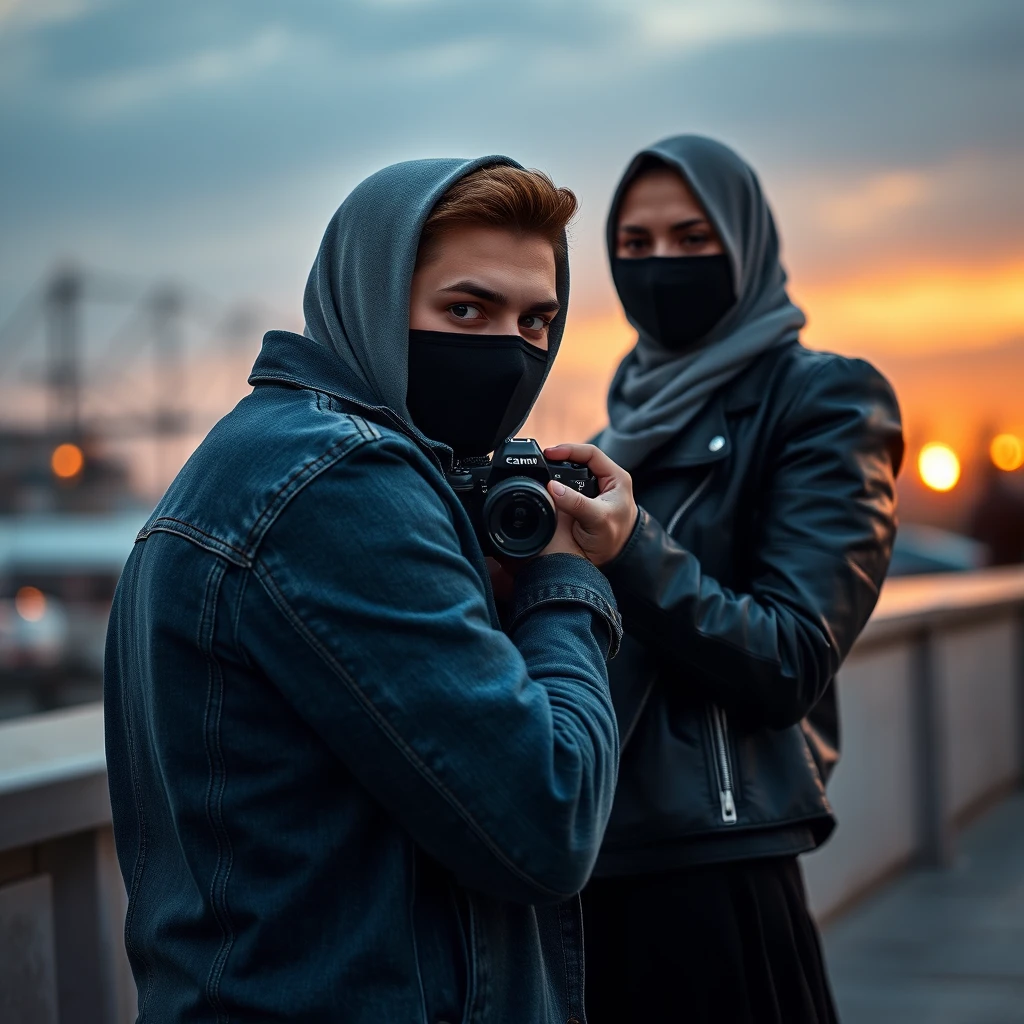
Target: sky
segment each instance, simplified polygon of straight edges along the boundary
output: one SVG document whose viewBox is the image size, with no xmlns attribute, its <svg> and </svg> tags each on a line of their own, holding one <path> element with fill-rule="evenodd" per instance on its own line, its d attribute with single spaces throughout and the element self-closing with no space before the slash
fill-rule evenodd
<svg viewBox="0 0 1024 1024">
<path fill-rule="evenodd" d="M 794 296 L 809 312 L 808 343 L 878 360 L 1024 344 L 1024 5 L 1018 0 L 425 0 L 178 1 L 168 4 L 91 0 L 0 0 L 0 328 L 58 259 L 68 259 L 148 281 L 167 276 L 193 285 L 222 307 L 257 300 L 269 327 L 299 324 L 302 287 L 324 226 L 353 184 L 386 162 L 419 156 L 506 153 L 575 189 L 583 206 L 572 236 L 573 295 L 559 381 L 603 382 L 630 340 L 611 289 L 601 228 L 614 183 L 634 151 L 665 135 L 696 130 L 734 145 L 759 171 L 779 221 Z M 558 402 L 600 409 L 589 382 L 586 396 L 560 391 Z"/>
</svg>

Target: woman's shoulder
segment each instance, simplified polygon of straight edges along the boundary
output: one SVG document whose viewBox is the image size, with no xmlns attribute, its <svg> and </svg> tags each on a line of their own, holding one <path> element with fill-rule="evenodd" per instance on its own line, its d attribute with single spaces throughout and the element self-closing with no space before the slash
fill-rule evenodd
<svg viewBox="0 0 1024 1024">
<path fill-rule="evenodd" d="M 891 384 L 881 371 L 866 359 L 847 356 L 826 350 L 810 349 L 801 344 L 794 344 L 783 351 L 775 367 L 774 382 L 776 393 L 790 400 L 784 403 L 790 409 L 794 410 L 812 405 L 819 401 L 830 401 L 843 398 L 898 408 L 895 392 Z"/>
</svg>

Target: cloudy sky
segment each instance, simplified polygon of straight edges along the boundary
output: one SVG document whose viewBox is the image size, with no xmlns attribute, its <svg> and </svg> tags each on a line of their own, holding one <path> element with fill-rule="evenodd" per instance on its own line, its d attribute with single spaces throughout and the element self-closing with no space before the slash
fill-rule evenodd
<svg viewBox="0 0 1024 1024">
<path fill-rule="evenodd" d="M 666 134 L 697 130 L 734 144 L 760 171 L 779 218 L 795 295 L 809 308 L 811 342 L 848 351 L 907 353 L 1000 345 L 1024 337 L 1024 8 L 1020 0 L 410 0 L 180 0 L 162 4 L 105 0 L 0 0 L 0 324 L 59 257 L 147 278 L 169 275 L 201 286 L 224 304 L 257 296 L 291 324 L 298 320 L 302 285 L 325 222 L 355 181 L 385 163 L 409 157 L 504 152 L 576 189 L 584 206 L 574 234 L 574 293 L 568 363 L 610 365 L 624 342 L 600 245 L 600 227 L 613 183 L 633 151 Z"/>
</svg>

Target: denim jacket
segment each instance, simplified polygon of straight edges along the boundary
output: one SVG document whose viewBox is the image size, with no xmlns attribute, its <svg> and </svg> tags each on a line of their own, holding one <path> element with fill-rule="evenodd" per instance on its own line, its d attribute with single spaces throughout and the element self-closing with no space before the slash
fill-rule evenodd
<svg viewBox="0 0 1024 1024">
<path fill-rule="evenodd" d="M 519 574 L 505 632 L 499 626 L 483 557 L 468 519 L 441 472 L 446 449 L 433 449 L 380 410 L 355 414 L 326 350 L 299 336 L 269 334 L 251 379 L 255 390 L 216 426 L 176 479 L 139 535 L 117 590 L 108 634 L 105 685 L 107 755 L 116 845 L 129 896 L 125 940 L 139 991 L 139 1020 L 153 1022 L 549 1022 L 584 1021 L 579 891 L 592 869 L 611 807 L 619 747 L 605 664 L 622 635 L 609 584 L 587 561 L 566 554 L 538 558 Z"/>
</svg>

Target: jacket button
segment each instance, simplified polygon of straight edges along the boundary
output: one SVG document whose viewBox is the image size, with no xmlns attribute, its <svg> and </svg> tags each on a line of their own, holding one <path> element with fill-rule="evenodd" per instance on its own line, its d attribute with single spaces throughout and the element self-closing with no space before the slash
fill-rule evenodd
<svg viewBox="0 0 1024 1024">
<path fill-rule="evenodd" d="M 725 438 L 721 435 L 717 435 L 708 442 L 708 447 L 711 452 L 716 452 L 722 449 L 725 444 Z"/>
</svg>

